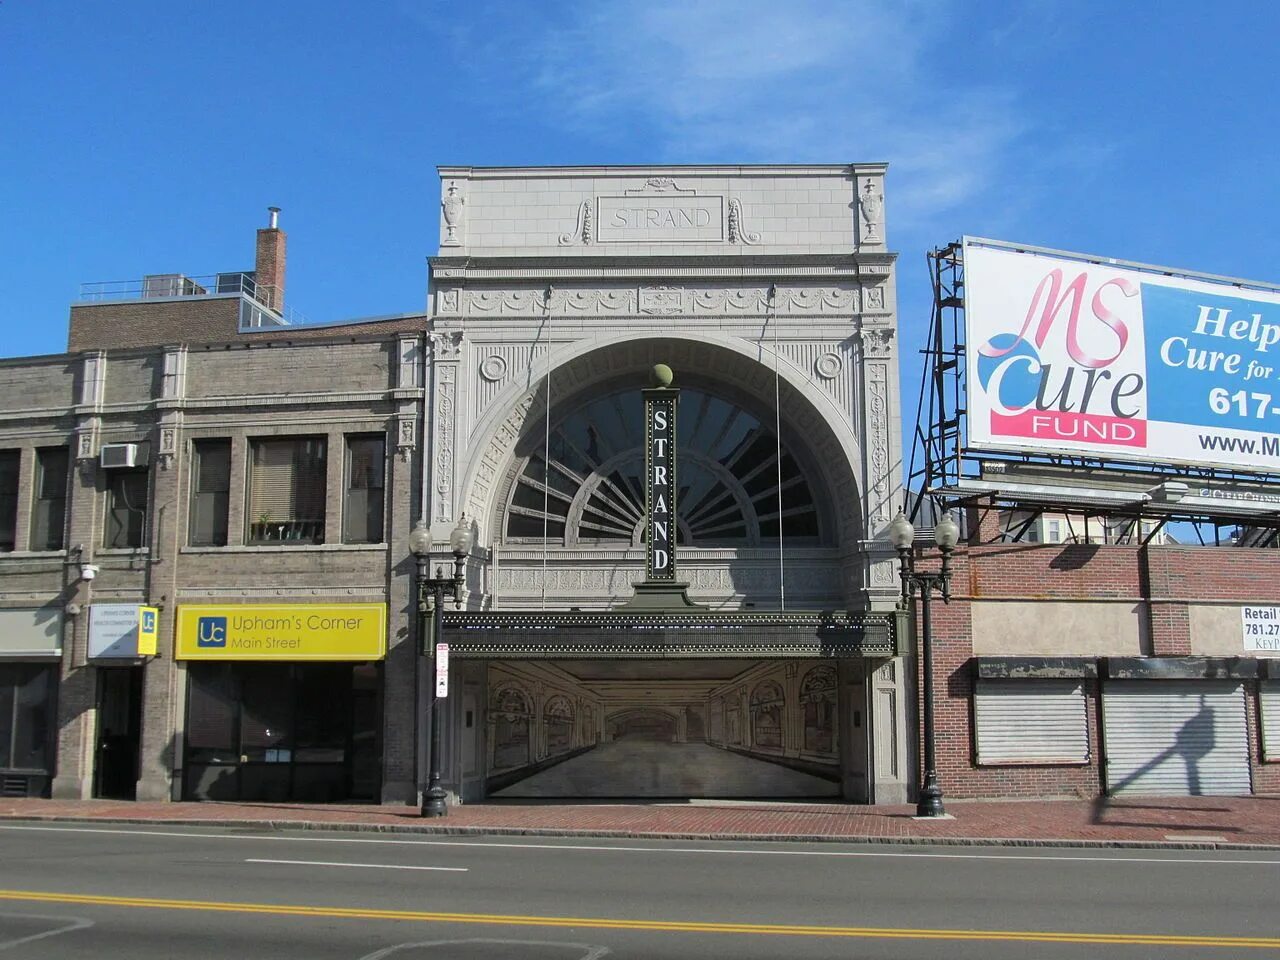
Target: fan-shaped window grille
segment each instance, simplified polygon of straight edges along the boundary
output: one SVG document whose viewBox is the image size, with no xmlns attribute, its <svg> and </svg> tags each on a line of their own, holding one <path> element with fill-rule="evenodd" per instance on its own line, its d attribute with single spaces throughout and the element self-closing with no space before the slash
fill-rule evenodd
<svg viewBox="0 0 1280 960">
<path fill-rule="evenodd" d="M 781 491 L 781 528 L 787 542 L 816 542 L 820 536 L 819 516 L 809 481 L 785 445 L 779 449 L 772 426 L 728 401 L 696 389 L 682 389 L 678 422 L 678 543 L 689 545 L 751 545 L 779 538 L 779 495 Z M 611 542 L 640 543 L 643 532 L 643 400 L 635 390 L 593 399 L 564 418 L 551 431 L 546 461 L 540 443 L 525 462 L 509 500 L 505 528 L 507 539 L 543 539 L 569 543 Z"/>
</svg>

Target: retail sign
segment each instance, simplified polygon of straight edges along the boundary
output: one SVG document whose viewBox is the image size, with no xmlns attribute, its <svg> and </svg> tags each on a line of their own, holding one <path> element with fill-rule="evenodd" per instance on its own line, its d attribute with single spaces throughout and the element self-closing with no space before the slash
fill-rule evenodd
<svg viewBox="0 0 1280 960">
<path fill-rule="evenodd" d="M 435 698 L 448 698 L 449 676 L 449 643 L 437 643 L 435 649 Z"/>
<path fill-rule="evenodd" d="M 62 655 L 63 613 L 60 606 L 50 605 L 38 608 L 12 608 L 0 609 L 0 657 L 8 658 L 55 659 Z"/>
<path fill-rule="evenodd" d="M 1242 629 L 1244 650 L 1253 652 L 1280 654 L 1280 607 L 1272 606 L 1242 606 Z"/>
<path fill-rule="evenodd" d="M 382 659 L 386 652 L 386 605 L 371 603 L 344 604 L 245 604 L 183 605 L 178 608 L 175 658 L 184 660 L 361 661 Z"/>
<path fill-rule="evenodd" d="M 646 580 L 650 582 L 674 582 L 676 574 L 676 456 L 675 445 L 678 390 L 667 386 L 643 390 L 646 422 L 645 480 L 646 510 Z"/>
<path fill-rule="evenodd" d="M 999 242 L 965 238 L 964 251 L 969 446 L 974 448 L 1100 456 L 1113 460 L 1187 464 L 1280 473 L 1280 287 L 1171 273 L 1160 268 L 1092 259 L 1073 254 L 1024 250 Z"/>
<path fill-rule="evenodd" d="M 134 658 L 157 655 L 158 609 L 134 604 L 108 604 L 94 603 L 89 606 L 89 635 L 88 654 L 90 658 Z"/>
<path fill-rule="evenodd" d="M 137 650 L 139 656 L 155 656 L 158 652 L 158 633 L 159 609 L 154 607 L 139 607 L 138 637 Z"/>
</svg>

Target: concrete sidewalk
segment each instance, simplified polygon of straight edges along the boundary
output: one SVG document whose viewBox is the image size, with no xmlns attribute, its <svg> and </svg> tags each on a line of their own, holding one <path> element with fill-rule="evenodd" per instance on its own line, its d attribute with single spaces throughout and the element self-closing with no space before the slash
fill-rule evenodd
<svg viewBox="0 0 1280 960">
<path fill-rule="evenodd" d="M 634 803 L 486 803 L 452 806 L 446 818 L 422 819 L 414 808 L 398 806 L 265 803 L 154 803 L 0 799 L 0 820 L 81 821 L 367 830 L 422 833 L 709 839 L 798 840 L 1131 846 L 1228 847 L 1280 847 L 1280 796 L 1247 797 L 1133 798 L 1098 801 L 947 801 L 950 820 L 915 820 L 913 807 L 872 807 L 824 803 L 705 801 Z"/>
</svg>

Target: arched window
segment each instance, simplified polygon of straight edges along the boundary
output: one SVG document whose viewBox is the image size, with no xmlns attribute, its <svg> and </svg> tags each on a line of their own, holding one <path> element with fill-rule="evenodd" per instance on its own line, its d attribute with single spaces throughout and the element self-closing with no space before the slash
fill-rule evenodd
<svg viewBox="0 0 1280 960">
<path fill-rule="evenodd" d="M 548 756 L 553 756 L 567 752 L 573 748 L 573 733 L 574 711 L 571 702 L 563 695 L 556 695 L 549 698 L 545 704 L 543 713 L 546 730 Z"/>
<path fill-rule="evenodd" d="M 780 685 L 772 681 L 763 681 L 754 688 L 751 697 L 752 740 L 753 746 L 781 750 L 783 744 L 782 737 L 782 724 L 784 704 L 784 694 Z"/>
<path fill-rule="evenodd" d="M 804 718 L 804 752 L 828 755 L 835 755 L 835 720 L 837 697 L 837 682 L 835 670 L 829 666 L 814 666 L 803 678 L 800 695 Z"/>
<path fill-rule="evenodd" d="M 490 721 L 493 725 L 493 770 L 511 769 L 527 765 L 532 759 L 530 751 L 530 700 L 525 691 L 516 684 L 511 684 L 497 691 L 491 703 L 490 712 Z"/>
<path fill-rule="evenodd" d="M 817 543 L 822 533 L 811 485 L 785 444 L 779 447 L 772 425 L 733 403 L 698 388 L 682 388 L 677 431 L 677 466 L 679 487 L 677 543 L 693 546 L 751 544 L 777 540 L 780 528 L 788 543 Z M 643 532 L 644 492 L 642 481 L 644 458 L 643 402 L 638 390 L 630 390 L 604 395 L 578 406 L 552 427 L 545 459 L 541 440 L 525 462 L 509 497 L 504 530 L 508 540 L 550 539 L 562 543 L 640 543 Z"/>
</svg>

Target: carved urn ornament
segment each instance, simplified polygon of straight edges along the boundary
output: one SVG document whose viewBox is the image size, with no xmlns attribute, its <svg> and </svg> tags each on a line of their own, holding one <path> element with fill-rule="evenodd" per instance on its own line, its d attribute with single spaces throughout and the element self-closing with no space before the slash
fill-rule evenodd
<svg viewBox="0 0 1280 960">
<path fill-rule="evenodd" d="M 462 208 L 466 198 L 459 195 L 456 181 L 450 181 L 446 194 L 442 201 L 442 212 L 446 228 L 446 234 L 445 243 L 458 244 L 457 229 L 462 217 Z"/>
<path fill-rule="evenodd" d="M 875 191 L 874 181 L 867 179 L 864 184 L 863 192 L 859 197 L 859 206 L 862 219 L 866 230 L 864 239 L 869 240 L 879 239 L 879 227 L 883 206 L 883 196 Z"/>
</svg>

